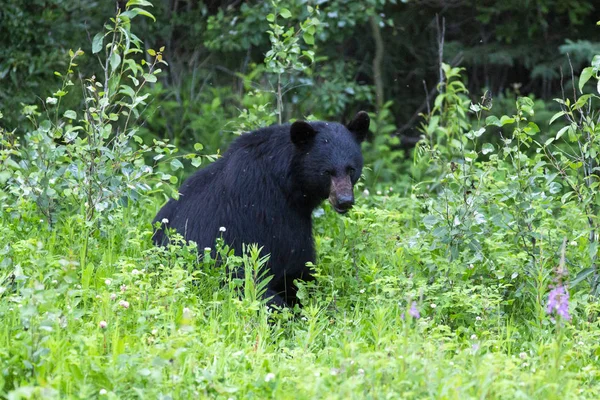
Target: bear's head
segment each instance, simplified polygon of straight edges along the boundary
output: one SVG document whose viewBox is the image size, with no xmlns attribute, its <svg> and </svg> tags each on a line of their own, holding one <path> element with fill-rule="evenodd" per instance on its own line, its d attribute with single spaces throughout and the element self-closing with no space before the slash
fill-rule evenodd
<svg viewBox="0 0 600 400">
<path fill-rule="evenodd" d="M 323 200 L 328 198 L 334 209 L 339 213 L 346 213 L 354 203 L 353 186 L 358 180 L 362 172 L 363 162 L 361 151 L 361 144 L 367 136 L 370 120 L 366 112 L 360 111 L 350 123 L 345 126 L 340 123 L 295 121 L 290 127 L 291 140 L 296 150 L 296 160 L 294 171 L 303 194 L 314 207 Z"/>
</svg>

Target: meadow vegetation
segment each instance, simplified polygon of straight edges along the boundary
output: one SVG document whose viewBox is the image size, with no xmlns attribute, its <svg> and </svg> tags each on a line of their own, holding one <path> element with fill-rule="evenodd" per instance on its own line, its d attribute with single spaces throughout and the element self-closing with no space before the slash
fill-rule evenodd
<svg viewBox="0 0 600 400">
<path fill-rule="evenodd" d="M 536 102 L 529 97 L 517 97 L 506 115 L 497 113 L 490 95 L 467 92 L 463 69 L 442 63 L 440 89 L 418 127 L 423 137 L 409 157 L 397 148 L 398 138 L 391 135 L 391 103 L 371 114 L 374 136 L 364 147 L 367 168 L 356 192 L 357 205 L 342 217 L 325 205 L 314 214 L 317 253 L 316 282 L 298 284 L 302 307 L 275 311 L 265 307 L 263 265 L 267 256 L 250 243 L 245 254 L 232 254 L 220 238 L 214 243 L 219 256 L 178 239 L 165 248 L 152 246 L 152 218 L 168 196 L 175 196 L 180 177 L 219 156 L 196 143 L 181 151 L 173 141 L 145 134 L 146 114 L 158 105 L 151 100 L 161 69 L 169 67 L 162 48 L 148 49 L 134 33 L 137 21 L 156 18 L 147 0 L 131 0 L 82 49 L 69 52 L 67 69 L 55 72 L 57 87 L 50 93 L 40 93 L 41 103 L 22 109 L 29 122 L 24 134 L 5 128 L 0 131 L 0 399 L 66 398 L 268 398 L 595 399 L 600 398 L 600 275 L 598 269 L 598 176 L 600 55 L 595 56 L 556 100 L 557 112 L 541 123 L 536 116 Z M 275 83 L 273 91 L 253 89 L 246 107 L 230 120 L 229 130 L 244 131 L 278 121 L 289 106 L 281 90 L 289 77 L 302 78 L 315 61 L 314 44 L 319 31 L 319 9 L 310 7 L 299 25 L 287 25 L 291 12 L 279 2 L 264 17 L 272 49 L 258 73 Z M 202 122 L 208 128 L 223 109 L 216 94 Z M 79 70 L 78 60 L 88 54 L 99 61 L 99 71 Z M 244 283 L 226 276 L 227 266 L 243 266 L 246 270 Z"/>
</svg>

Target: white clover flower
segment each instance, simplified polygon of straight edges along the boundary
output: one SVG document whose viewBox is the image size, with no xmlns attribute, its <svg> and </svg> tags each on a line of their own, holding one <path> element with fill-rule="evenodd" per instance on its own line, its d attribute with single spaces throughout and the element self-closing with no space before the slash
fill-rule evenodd
<svg viewBox="0 0 600 400">
<path fill-rule="evenodd" d="M 111 293 L 110 298 L 110 300 L 114 301 L 117 297 L 118 296 L 114 293 Z"/>
<path fill-rule="evenodd" d="M 109 279 L 106 279 L 104 283 L 108 286 L 109 285 L 113 282 Z"/>
<path fill-rule="evenodd" d="M 103 320 L 104 321 L 100 321 L 99 323 L 99 327 L 102 329 L 105 329 L 107 326 L 107 322 Z"/>
<path fill-rule="evenodd" d="M 365 289 L 361 289 L 358 291 L 362 294 L 365 293 Z"/>
<path fill-rule="evenodd" d="M 106 389 L 102 389 L 99 391 L 99 395 L 104 396 L 102 395 L 107 395 L 107 393 L 108 393 Z"/>
<path fill-rule="evenodd" d="M 120 286 L 120 288 L 121 292 L 125 292 L 127 290 L 127 286 L 124 284 Z"/>
<path fill-rule="evenodd" d="M 434 303 L 433 303 L 429 306 L 433 309 L 434 309 L 438 306 Z"/>
<path fill-rule="evenodd" d="M 362 193 L 364 197 L 368 197 L 370 194 L 369 190 L 368 189 L 364 189 L 364 191 Z"/>
<path fill-rule="evenodd" d="M 265 377 L 265 379 L 264 377 L 265 382 L 269 382 L 273 380 L 274 378 L 275 380 L 275 374 L 273 373 L 268 373 Z"/>
<path fill-rule="evenodd" d="M 128 309 L 130 305 L 128 301 L 124 300 L 121 300 L 119 303 L 120 306 L 126 309 Z"/>
<path fill-rule="evenodd" d="M 225 232 L 226 230 L 227 229 L 223 226 L 222 225 L 219 229 L 220 232 Z"/>
<path fill-rule="evenodd" d="M 136 269 L 133 269 L 131 272 L 131 274 L 135 276 L 135 275 L 139 275 L 140 273 L 140 271 Z"/>
<path fill-rule="evenodd" d="M 519 355 L 520 358 L 524 360 L 525 359 L 527 358 L 527 353 L 525 352 L 520 352 Z"/>
<path fill-rule="evenodd" d="M 377 192 L 377 195 L 382 195 L 382 193 L 379 189 Z"/>
<path fill-rule="evenodd" d="M 166 218 L 164 218 L 160 221 L 164 224 L 168 224 L 169 222 L 170 221 Z"/>
<path fill-rule="evenodd" d="M 154 329 L 151 331 L 152 335 L 156 336 L 158 333 L 158 329 L 154 328 L 156 329 Z"/>
<path fill-rule="evenodd" d="M 473 334 L 472 334 L 470 338 L 472 340 L 476 340 L 477 339 L 477 335 Z"/>
<path fill-rule="evenodd" d="M 476 316 L 475 320 L 476 318 L 476 321 L 480 321 L 483 319 L 479 316 Z"/>
</svg>

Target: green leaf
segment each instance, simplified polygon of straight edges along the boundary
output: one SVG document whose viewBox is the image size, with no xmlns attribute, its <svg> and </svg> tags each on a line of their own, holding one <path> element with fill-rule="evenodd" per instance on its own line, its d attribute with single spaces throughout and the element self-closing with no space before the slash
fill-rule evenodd
<svg viewBox="0 0 600 400">
<path fill-rule="evenodd" d="M 533 122 L 529 122 L 527 126 L 523 129 L 526 134 L 532 136 L 539 132 L 540 132 L 539 127 Z"/>
<path fill-rule="evenodd" d="M 274 22 L 275 20 L 275 15 L 271 13 L 266 16 L 267 21 L 270 22 Z"/>
<path fill-rule="evenodd" d="M 502 124 L 499 119 L 495 116 L 488 116 L 485 121 L 486 125 L 492 125 L 500 127 L 502 126 Z"/>
<path fill-rule="evenodd" d="M 194 146 L 195 151 L 199 151 L 203 150 L 204 147 L 203 146 L 201 143 L 195 143 Z"/>
<path fill-rule="evenodd" d="M 149 82 L 153 83 L 157 81 L 157 77 L 155 75 L 149 74 L 147 74 L 147 73 L 143 75 L 144 79 L 148 82 Z"/>
<path fill-rule="evenodd" d="M 304 42 L 308 45 L 314 45 L 314 37 L 313 35 L 308 33 L 309 32 L 304 32 L 303 34 L 303 38 Z"/>
<path fill-rule="evenodd" d="M 130 7 L 131 6 L 136 6 L 149 7 L 153 7 L 153 5 L 151 2 L 144 0 L 131 0 L 126 3 L 126 8 Z"/>
<path fill-rule="evenodd" d="M 192 159 L 191 163 L 194 167 L 198 167 L 202 164 L 202 160 L 201 157 L 196 157 Z"/>
<path fill-rule="evenodd" d="M 111 68 L 113 71 L 117 69 L 120 64 L 121 60 L 121 58 L 119 54 L 117 52 L 113 51 L 110 58 L 110 64 Z"/>
<path fill-rule="evenodd" d="M 583 87 L 592 76 L 594 72 L 592 67 L 586 67 L 582 72 L 580 76 L 579 83 L 579 89 L 583 94 Z"/>
<path fill-rule="evenodd" d="M 77 118 L 77 115 L 75 111 L 71 110 L 68 110 L 64 112 L 63 116 L 66 118 L 71 119 L 73 120 Z"/>
<path fill-rule="evenodd" d="M 145 16 L 151 19 L 155 22 L 156 22 L 156 18 L 152 14 L 147 11 L 140 8 L 135 8 L 130 11 L 137 12 L 137 14 Z"/>
<path fill-rule="evenodd" d="M 595 272 L 595 269 L 591 267 L 583 269 L 576 276 L 570 283 L 569 287 L 574 287 L 591 275 Z"/>
<path fill-rule="evenodd" d="M 591 65 L 595 72 L 598 72 L 600 69 L 600 55 L 595 55 L 592 60 Z"/>
<path fill-rule="evenodd" d="M 575 109 L 579 109 L 584 106 L 585 106 L 588 101 L 592 96 L 591 94 L 584 94 L 586 95 L 582 95 L 573 105 L 572 108 Z"/>
<path fill-rule="evenodd" d="M 494 147 L 493 144 L 489 143 L 487 143 L 482 146 L 482 154 L 485 154 L 483 155 L 490 153 L 494 151 Z"/>
<path fill-rule="evenodd" d="M 289 19 L 291 16 L 292 15 L 290 11 L 286 8 L 282 8 L 279 14 L 285 19 Z"/>
<path fill-rule="evenodd" d="M 507 116 L 505 115 L 503 115 L 500 120 L 502 126 L 509 124 L 513 124 L 515 121 L 515 119 Z"/>
<path fill-rule="evenodd" d="M 559 111 L 550 119 L 549 124 L 550 125 L 557 119 L 566 114 L 567 113 L 563 111 Z"/>
<path fill-rule="evenodd" d="M 180 160 L 176 158 L 175 158 L 171 160 L 170 165 L 172 171 L 176 171 L 176 170 L 184 168 L 184 167 Z"/>
<path fill-rule="evenodd" d="M 569 129 L 570 126 L 568 125 L 559 130 L 555 138 L 556 138 L 557 141 L 561 136 L 563 136 L 565 132 Z"/>
<path fill-rule="evenodd" d="M 95 54 L 101 51 L 104 37 L 103 33 L 97 33 L 94 37 L 92 43 L 92 53 Z"/>
</svg>

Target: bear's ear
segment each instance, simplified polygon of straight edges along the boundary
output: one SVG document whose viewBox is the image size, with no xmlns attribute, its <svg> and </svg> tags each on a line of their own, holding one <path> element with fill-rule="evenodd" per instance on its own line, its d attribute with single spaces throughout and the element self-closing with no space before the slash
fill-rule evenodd
<svg viewBox="0 0 600 400">
<path fill-rule="evenodd" d="M 365 111 L 359 111 L 350 123 L 347 124 L 347 129 L 354 134 L 359 143 L 363 141 L 366 137 L 368 133 L 369 129 L 370 122 L 370 118 Z"/>
<path fill-rule="evenodd" d="M 293 123 L 290 128 L 291 141 L 297 146 L 305 146 L 312 143 L 317 132 L 308 122 L 299 120 Z"/>
</svg>

